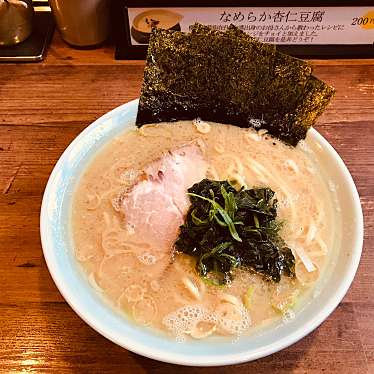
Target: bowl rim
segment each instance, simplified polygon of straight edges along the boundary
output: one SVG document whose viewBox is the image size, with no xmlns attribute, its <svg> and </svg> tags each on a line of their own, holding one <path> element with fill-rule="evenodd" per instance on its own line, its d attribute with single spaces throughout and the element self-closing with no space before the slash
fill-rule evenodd
<svg viewBox="0 0 374 374">
<path fill-rule="evenodd" d="M 40 233 L 43 252 L 48 269 L 55 284 L 65 300 L 75 312 L 91 327 L 109 340 L 122 347 L 133 352 L 149 358 L 168 363 L 190 366 L 213 366 L 237 364 L 254 360 L 267 356 L 290 346 L 310 333 L 320 325 L 337 307 L 347 292 L 355 276 L 360 260 L 363 243 L 363 215 L 359 196 L 351 174 L 339 155 L 329 142 L 313 128 L 309 130 L 311 134 L 317 141 L 334 159 L 344 178 L 345 183 L 349 189 L 351 198 L 355 208 L 356 224 L 356 240 L 352 250 L 352 255 L 347 266 L 347 276 L 343 278 L 339 285 L 327 302 L 324 308 L 311 318 L 308 326 L 304 325 L 285 337 L 268 345 L 264 348 L 251 351 L 250 346 L 247 351 L 228 356 L 208 355 L 195 356 L 169 352 L 155 347 L 150 348 L 132 337 L 119 335 L 115 330 L 108 331 L 104 322 L 98 320 L 93 311 L 87 311 L 76 296 L 71 293 L 64 279 L 64 272 L 58 266 L 52 242 L 49 238 L 47 231 L 48 221 L 47 204 L 52 195 L 51 191 L 53 182 L 56 178 L 59 170 L 71 152 L 90 131 L 119 112 L 137 105 L 139 99 L 135 99 L 119 106 L 98 118 L 83 130 L 68 146 L 62 154 L 53 169 L 48 180 L 43 196 L 40 215 Z"/>
</svg>

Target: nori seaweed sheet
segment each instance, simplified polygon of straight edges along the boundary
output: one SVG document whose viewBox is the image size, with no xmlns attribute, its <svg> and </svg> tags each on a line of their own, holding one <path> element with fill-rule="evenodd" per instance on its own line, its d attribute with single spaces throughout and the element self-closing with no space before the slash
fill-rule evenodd
<svg viewBox="0 0 374 374">
<path fill-rule="evenodd" d="M 230 124 L 243 127 L 265 128 L 272 135 L 291 145 L 296 145 L 298 141 L 305 138 L 307 131 L 324 109 L 333 95 L 335 90 L 311 75 L 312 69 L 306 62 L 278 52 L 274 46 L 260 42 L 233 26 L 224 33 L 196 23 L 189 34 L 181 32 L 154 29 L 149 44 L 143 84 L 136 123 L 140 128 L 143 124 L 191 119 L 199 117 L 204 120 Z"/>
</svg>

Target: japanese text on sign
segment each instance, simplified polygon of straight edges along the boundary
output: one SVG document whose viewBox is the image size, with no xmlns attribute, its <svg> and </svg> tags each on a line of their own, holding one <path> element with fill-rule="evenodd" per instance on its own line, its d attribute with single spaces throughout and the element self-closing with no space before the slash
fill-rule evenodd
<svg viewBox="0 0 374 374">
<path fill-rule="evenodd" d="M 325 11 L 309 11 L 293 12 L 289 11 L 287 12 L 283 11 L 271 12 L 258 12 L 250 11 L 246 13 L 241 11 L 229 12 L 224 11 L 220 14 L 219 21 L 224 23 L 257 22 L 262 22 L 271 21 L 275 23 L 295 23 L 318 22 L 322 22 Z"/>
</svg>

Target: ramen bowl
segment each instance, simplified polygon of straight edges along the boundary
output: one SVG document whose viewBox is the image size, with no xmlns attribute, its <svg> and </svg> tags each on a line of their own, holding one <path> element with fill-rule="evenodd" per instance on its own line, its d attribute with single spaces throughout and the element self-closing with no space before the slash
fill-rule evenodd
<svg viewBox="0 0 374 374">
<path fill-rule="evenodd" d="M 359 197 L 350 173 L 339 156 L 330 144 L 314 129 L 309 130 L 306 143 L 317 155 L 322 176 L 328 179 L 336 189 L 337 203 L 341 209 L 339 221 L 334 222 L 339 248 L 330 265 L 334 270 L 326 273 L 319 287 L 319 291 L 314 293 L 303 307 L 296 311 L 295 317 L 286 323 L 280 323 L 275 326 L 268 326 L 247 336 L 241 336 L 235 339 L 213 337 L 208 339 L 176 343 L 174 339 L 156 331 L 137 325 L 125 316 L 115 311 L 91 286 L 74 255 L 74 249 L 69 225 L 73 193 L 80 176 L 98 151 L 106 144 L 125 130 L 134 127 L 137 110 L 138 101 L 132 101 L 109 112 L 86 128 L 69 146 L 60 158 L 51 174 L 44 194 L 41 211 L 40 228 L 43 251 L 50 273 L 60 292 L 72 308 L 82 319 L 99 333 L 120 346 L 138 354 L 154 359 L 175 364 L 202 366 L 228 365 L 254 360 L 274 353 L 296 342 L 319 326 L 333 311 L 343 298 L 352 282 L 358 266 L 362 248 L 363 236 L 363 219 Z"/>
</svg>

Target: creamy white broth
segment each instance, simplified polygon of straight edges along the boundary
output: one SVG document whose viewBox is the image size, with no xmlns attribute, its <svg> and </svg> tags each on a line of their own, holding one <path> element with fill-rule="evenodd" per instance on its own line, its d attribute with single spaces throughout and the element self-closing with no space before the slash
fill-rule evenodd
<svg viewBox="0 0 374 374">
<path fill-rule="evenodd" d="M 199 339 L 213 334 L 232 335 L 247 333 L 270 322 L 287 318 L 297 309 L 295 304 L 307 303 L 305 297 L 323 274 L 324 267 L 333 251 L 334 235 L 331 229 L 335 216 L 332 194 L 320 176 L 313 152 L 302 144 L 295 148 L 288 146 L 266 134 L 250 129 L 242 129 L 234 126 L 211 123 L 193 124 L 190 120 L 169 124 L 148 125 L 139 129 L 125 132 L 110 143 L 94 158 L 82 177 L 75 193 L 72 211 L 72 229 L 76 256 L 93 287 L 105 297 L 114 308 L 134 319 L 136 323 L 153 327 L 182 339 L 189 336 Z M 207 178 L 219 180 L 229 179 L 249 188 L 267 186 L 275 190 L 278 201 L 278 217 L 285 223 L 280 234 L 295 254 L 297 278 L 293 279 L 283 276 L 280 283 L 272 283 L 255 273 L 239 269 L 235 271 L 232 283 L 224 287 L 208 285 L 196 274 L 194 259 L 186 255 L 173 253 L 172 260 L 150 257 L 145 250 L 143 255 L 118 241 L 127 239 L 122 214 L 115 209 L 117 196 L 135 183 L 143 168 L 166 152 L 193 142 L 199 145 L 209 166 Z M 307 271 L 304 265 L 305 259 L 310 260 L 313 271 Z M 109 256 L 107 246 L 112 248 Z"/>
</svg>

